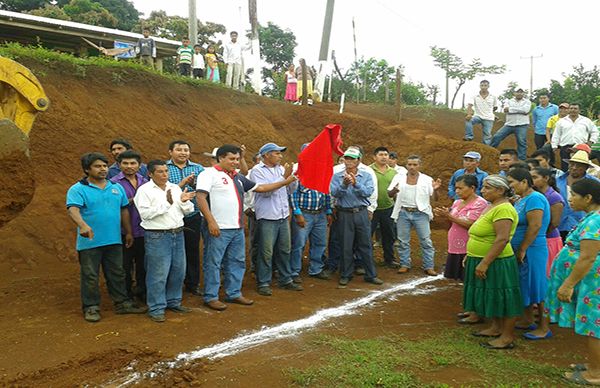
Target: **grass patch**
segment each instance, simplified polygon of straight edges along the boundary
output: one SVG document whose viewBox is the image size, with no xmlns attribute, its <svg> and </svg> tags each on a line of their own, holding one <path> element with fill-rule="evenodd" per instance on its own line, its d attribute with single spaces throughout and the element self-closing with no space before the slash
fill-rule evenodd
<svg viewBox="0 0 600 388">
<path fill-rule="evenodd" d="M 320 336 L 311 341 L 310 348 L 326 355 L 318 364 L 305 369 L 291 368 L 285 372 L 293 384 L 300 386 L 355 387 L 446 387 L 452 376 L 459 378 L 456 373 L 465 373 L 463 386 L 522 387 L 539 387 L 566 386 L 561 369 L 526 358 L 513 352 L 490 351 L 483 348 L 462 329 L 447 330 L 443 335 L 430 336 L 416 340 L 409 340 L 399 336 L 389 336 L 371 339 L 358 340 L 328 336 Z M 435 376 L 443 376 L 446 370 L 448 379 L 444 382 L 435 381 Z M 433 376 L 426 380 L 427 375 Z"/>
</svg>

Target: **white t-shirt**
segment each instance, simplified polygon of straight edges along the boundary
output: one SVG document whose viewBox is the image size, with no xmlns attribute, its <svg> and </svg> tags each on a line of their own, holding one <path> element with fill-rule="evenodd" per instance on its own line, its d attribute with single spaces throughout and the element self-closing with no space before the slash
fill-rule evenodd
<svg viewBox="0 0 600 388">
<path fill-rule="evenodd" d="M 206 169 L 199 174 L 197 178 L 197 185 L 196 190 L 207 193 L 210 205 L 210 210 L 220 229 L 237 229 L 243 227 L 243 197 L 245 192 L 253 191 L 258 185 L 239 173 L 230 174 L 224 171 L 217 165 Z"/>
<path fill-rule="evenodd" d="M 490 94 L 484 99 L 479 93 L 472 98 L 471 105 L 473 106 L 474 116 L 477 116 L 484 120 L 495 120 L 494 111 L 494 107 L 498 108 L 498 101 L 496 97 Z"/>
<path fill-rule="evenodd" d="M 194 53 L 193 56 L 193 63 L 192 67 L 195 69 L 205 69 L 205 65 L 204 56 L 200 53 Z"/>
</svg>

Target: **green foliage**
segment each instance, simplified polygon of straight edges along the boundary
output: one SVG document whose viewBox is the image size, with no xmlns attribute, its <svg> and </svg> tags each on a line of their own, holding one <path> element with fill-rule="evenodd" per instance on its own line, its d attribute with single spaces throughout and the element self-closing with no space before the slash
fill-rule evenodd
<svg viewBox="0 0 600 388">
<path fill-rule="evenodd" d="M 56 5 L 46 4 L 44 7 L 35 9 L 28 12 L 29 14 L 37 16 L 45 17 L 62 20 L 70 21 L 71 17 L 66 14 L 64 10 Z"/>
<path fill-rule="evenodd" d="M 518 83 L 514 81 L 510 81 L 507 86 L 507 87 L 504 91 L 498 98 L 502 103 L 503 104 L 508 100 L 512 98 L 513 98 L 515 90 L 519 87 Z M 523 88 L 525 95 L 525 96 L 529 95 L 529 90 Z"/>
<path fill-rule="evenodd" d="M 72 0 L 62 8 L 64 11 L 73 21 L 93 25 L 114 28 L 118 25 L 118 19 L 114 16 L 105 8 L 100 3 L 90 0 Z"/>
<path fill-rule="evenodd" d="M 297 45 L 296 38 L 293 32 L 288 29 L 283 29 L 272 22 L 268 22 L 266 27 L 258 25 L 261 59 L 268 65 L 262 69 L 262 76 L 265 86 L 263 90 L 263 94 L 274 98 L 283 99 L 286 86 L 284 73 L 293 62 L 295 55 L 295 49 Z"/>
<path fill-rule="evenodd" d="M 125 0 L 92 0 L 92 1 L 108 11 L 117 21 L 115 28 L 127 31 L 131 31 L 139 19 L 140 12 L 135 7 L 131 1 Z M 60 7 L 64 7 L 69 4 L 72 0 L 57 0 L 56 5 Z"/>
<path fill-rule="evenodd" d="M 43 7 L 48 4 L 50 4 L 50 0 L 0 0 L 0 9 L 17 12 L 25 12 L 33 10 L 39 8 Z"/>
<path fill-rule="evenodd" d="M 411 340 L 396 336 L 359 340 L 320 335 L 309 347 L 320 354 L 325 354 L 322 360 L 305 369 L 290 368 L 286 373 L 295 385 L 322 387 L 342 386 L 349 387 L 438 387 L 447 385 L 435 382 L 425 382 L 416 377 L 433 372 L 440 377 L 446 369 L 451 370 L 457 368 L 470 370 L 479 377 L 474 386 L 494 386 L 498 387 L 527 386 L 533 387 L 554 386 L 564 386 L 559 369 L 539 362 L 536 358 L 516 357 L 512 353 L 491 352 L 483 348 L 469 335 L 467 330 L 455 329 L 432 336 Z"/>
<path fill-rule="evenodd" d="M 507 70 L 505 65 L 498 66 L 496 65 L 484 66 L 481 62 L 479 58 L 473 58 L 470 63 L 466 64 L 462 59 L 445 48 L 434 46 L 430 46 L 430 53 L 436 66 L 444 70 L 447 78 L 454 80 L 456 83 L 456 88 L 450 106 L 453 107 L 458 92 L 467 81 L 473 80 L 476 76 L 490 74 L 502 74 Z"/>
</svg>

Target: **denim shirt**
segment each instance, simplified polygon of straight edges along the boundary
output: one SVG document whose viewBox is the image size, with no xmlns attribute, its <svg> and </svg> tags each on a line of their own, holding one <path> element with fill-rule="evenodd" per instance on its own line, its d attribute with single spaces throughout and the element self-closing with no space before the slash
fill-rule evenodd
<svg viewBox="0 0 600 388">
<path fill-rule="evenodd" d="M 452 176 L 448 186 L 448 198 L 459 199 L 455 191 L 456 179 L 461 176 L 465 174 L 465 168 L 456 171 Z M 476 194 L 478 195 L 482 194 L 480 192 L 484 179 L 488 176 L 488 173 L 476 167 L 475 173 L 478 183 L 477 189 L 476 190 Z"/>
<path fill-rule="evenodd" d="M 373 180 L 370 174 L 358 169 L 356 177 L 356 184 L 347 186 L 343 182 L 345 171 L 334 174 L 330 186 L 331 195 L 335 198 L 337 206 L 344 208 L 355 208 L 363 206 L 369 206 L 370 204 L 369 198 L 374 190 Z"/>
</svg>

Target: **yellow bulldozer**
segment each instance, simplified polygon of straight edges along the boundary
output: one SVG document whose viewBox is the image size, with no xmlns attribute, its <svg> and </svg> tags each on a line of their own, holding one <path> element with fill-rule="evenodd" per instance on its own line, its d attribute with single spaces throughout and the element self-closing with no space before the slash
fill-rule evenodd
<svg viewBox="0 0 600 388">
<path fill-rule="evenodd" d="M 36 115 L 40 112 L 46 111 L 49 106 L 49 100 L 40 83 L 30 70 L 18 63 L 4 57 L 0 57 L 0 166 L 3 166 L 3 178 L 0 178 L 0 184 L 3 188 L 3 194 L 0 194 L 0 226 L 14 218 L 29 202 L 33 194 L 34 184 L 31 171 L 23 171 L 31 167 L 29 145 L 29 134 L 33 126 Z M 7 188 L 6 184 L 11 184 Z"/>
</svg>

